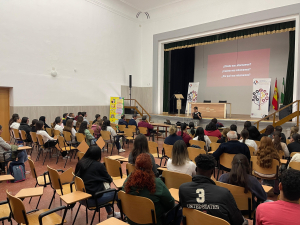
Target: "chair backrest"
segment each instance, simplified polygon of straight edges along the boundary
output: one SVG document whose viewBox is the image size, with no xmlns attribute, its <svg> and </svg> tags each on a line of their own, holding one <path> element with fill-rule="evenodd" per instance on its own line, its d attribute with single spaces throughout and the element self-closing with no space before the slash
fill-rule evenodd
<svg viewBox="0 0 300 225">
<path fill-rule="evenodd" d="M 31 135 L 32 142 L 37 143 L 38 142 L 36 134 L 36 132 L 30 132 L 30 137 Z"/>
<path fill-rule="evenodd" d="M 124 131 L 124 130 L 126 127 L 126 125 L 118 125 L 119 131 Z"/>
<path fill-rule="evenodd" d="M 60 177 L 57 170 L 56 170 L 52 168 L 47 165 L 47 169 L 49 174 L 50 182 L 51 180 L 51 185 L 53 189 L 61 189 L 61 184 Z"/>
<path fill-rule="evenodd" d="M 156 221 L 155 208 L 154 204 L 150 199 L 143 197 L 127 194 L 123 191 L 119 191 L 118 194 L 118 198 L 120 199 L 122 212 L 133 222 L 137 224 L 156 224 Z"/>
<path fill-rule="evenodd" d="M 129 137 L 133 137 L 133 133 L 134 131 L 132 129 L 128 128 L 124 128 L 124 131 L 123 129 L 125 136 Z"/>
<path fill-rule="evenodd" d="M 172 158 L 172 153 L 173 145 L 171 145 L 163 144 L 164 154 L 166 156 L 170 158 Z"/>
<path fill-rule="evenodd" d="M 26 141 L 27 137 L 27 135 L 25 131 L 23 130 L 19 130 L 21 135 L 21 139 L 24 141 Z"/>
<path fill-rule="evenodd" d="M 208 214 L 195 209 L 183 208 L 183 216 L 185 217 L 184 220 L 183 224 L 186 225 L 192 225 L 199 224 L 199 221 L 203 221 L 203 224 L 208 225 L 230 225 L 227 221 L 222 219 Z"/>
<path fill-rule="evenodd" d="M 15 197 L 8 192 L 6 189 L 7 197 L 11 210 L 14 220 L 19 224 L 28 224 L 28 219 L 26 214 L 26 210 L 23 203 L 19 198 Z M 23 213 L 24 210 L 24 215 Z"/>
<path fill-rule="evenodd" d="M 90 133 L 94 136 L 94 130 L 93 129 L 89 129 Z"/>
<path fill-rule="evenodd" d="M 206 143 L 204 141 L 194 140 L 190 140 L 189 143 L 191 146 L 194 145 L 201 147 L 201 149 L 206 149 Z"/>
<path fill-rule="evenodd" d="M 11 129 L 13 130 L 13 134 L 15 139 L 20 139 L 19 130 L 17 129 Z"/>
<path fill-rule="evenodd" d="M 75 184 L 75 187 L 77 191 L 86 192 L 86 189 L 83 181 L 80 177 L 76 176 L 75 176 L 74 180 Z"/>
<path fill-rule="evenodd" d="M 250 146 L 248 146 L 250 152 L 250 156 L 255 156 L 255 148 Z"/>
<path fill-rule="evenodd" d="M 102 137 L 104 141 L 110 141 L 111 139 L 111 133 L 108 131 L 101 130 L 100 132 Z"/>
<path fill-rule="evenodd" d="M 292 168 L 296 170 L 300 170 L 300 162 L 292 161 L 294 162 L 290 162 L 289 164 L 289 168 Z"/>
<path fill-rule="evenodd" d="M 300 155 L 300 152 L 293 152 L 290 154 L 290 158 L 292 158 L 295 154 L 299 153 Z"/>
<path fill-rule="evenodd" d="M 53 129 L 51 128 L 46 128 L 46 131 L 49 135 L 50 136 L 52 137 L 53 135 Z"/>
<path fill-rule="evenodd" d="M 165 185 L 166 185 L 168 189 L 173 188 L 179 189 L 180 185 L 184 183 L 190 182 L 192 181 L 192 177 L 189 175 L 181 173 L 174 172 L 172 171 L 164 170 L 162 174 L 162 176 L 164 179 Z"/>
<path fill-rule="evenodd" d="M 279 157 L 280 159 L 284 159 L 285 157 L 284 151 L 282 150 L 278 152 Z"/>
<path fill-rule="evenodd" d="M 267 175 L 276 174 L 278 175 L 279 163 L 279 161 L 274 159 L 273 159 L 272 163 L 272 167 L 270 168 L 264 168 L 260 167 L 257 163 L 257 156 L 251 156 L 251 162 L 252 170 L 256 170 L 255 171 L 260 173 L 263 174 Z"/>
<path fill-rule="evenodd" d="M 60 136 L 58 136 L 58 144 L 60 148 L 60 150 L 65 147 L 66 147 L 66 143 L 65 142 L 64 137 Z"/>
<path fill-rule="evenodd" d="M 89 124 L 93 124 L 93 121 L 89 121 Z"/>
<path fill-rule="evenodd" d="M 105 157 L 105 164 L 108 174 L 112 177 L 120 177 L 120 176 L 122 177 L 121 163 L 120 162 L 116 160 L 110 159 L 107 157 Z"/>
<path fill-rule="evenodd" d="M 78 151 L 77 154 L 78 160 L 81 160 L 83 157 L 85 153 Z"/>
<path fill-rule="evenodd" d="M 135 165 L 128 163 L 126 165 L 127 176 L 135 170 Z"/>
<path fill-rule="evenodd" d="M 42 145 L 43 147 L 44 143 L 43 139 L 41 135 L 37 134 L 36 136 L 37 136 L 38 143 L 41 147 Z"/>
<path fill-rule="evenodd" d="M 136 126 L 134 125 L 128 125 L 128 128 L 132 129 L 135 133 L 136 130 Z"/>
<path fill-rule="evenodd" d="M 220 165 L 221 165 L 227 168 L 231 169 L 232 167 L 232 161 L 234 157 L 237 154 L 234 154 L 222 153 L 219 159 L 220 163 Z"/>
<path fill-rule="evenodd" d="M 53 130 L 54 136 L 56 136 L 60 135 L 60 131 L 58 130 Z"/>
<path fill-rule="evenodd" d="M 67 131 L 63 131 L 63 135 L 66 142 L 68 142 L 72 141 L 71 134 L 71 133 Z"/>
<path fill-rule="evenodd" d="M 149 153 L 153 154 L 158 153 L 158 144 L 157 143 L 152 141 L 148 141 Z"/>
<path fill-rule="evenodd" d="M 290 144 L 290 141 L 291 139 L 286 138 L 286 145 Z"/>
<path fill-rule="evenodd" d="M 206 151 L 203 149 L 196 148 L 190 147 L 187 148 L 189 155 L 189 159 L 193 161 L 195 161 L 195 158 L 200 154 L 206 154 Z"/>
<path fill-rule="evenodd" d="M 37 176 L 34 163 L 31 159 L 28 158 L 28 161 L 30 166 L 32 177 L 36 179 L 37 177 Z"/>
<path fill-rule="evenodd" d="M 89 147 L 84 139 L 78 146 L 77 148 L 78 150 L 79 151 L 83 153 L 87 153 L 86 152 L 89 148 Z"/>
<path fill-rule="evenodd" d="M 236 202 L 237 206 L 239 210 L 247 210 L 252 209 L 252 194 L 249 190 L 247 193 L 244 193 L 244 188 L 239 186 L 229 184 L 220 182 L 219 181 L 215 181 L 216 185 L 222 187 L 223 187 L 229 190 L 233 196 Z"/>
<path fill-rule="evenodd" d="M 220 143 L 211 142 L 210 147 L 211 147 L 211 151 L 216 151 L 220 145 Z"/>
<path fill-rule="evenodd" d="M 148 129 L 145 127 L 138 127 L 140 133 L 146 135 L 148 133 Z"/>
<path fill-rule="evenodd" d="M 255 142 L 257 145 L 258 148 L 260 145 L 260 141 L 255 141 Z"/>
<path fill-rule="evenodd" d="M 218 137 L 212 136 L 208 136 L 211 142 L 214 143 L 218 143 L 216 142 L 220 139 Z"/>
<path fill-rule="evenodd" d="M 77 133 L 75 134 L 77 142 L 81 143 L 84 139 L 85 141 L 85 135 L 81 133 Z"/>
</svg>

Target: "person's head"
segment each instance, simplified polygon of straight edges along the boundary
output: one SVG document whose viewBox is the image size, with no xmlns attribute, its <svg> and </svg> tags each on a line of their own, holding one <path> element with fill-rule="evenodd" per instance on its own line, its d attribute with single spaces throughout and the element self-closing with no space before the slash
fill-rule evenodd
<svg viewBox="0 0 300 225">
<path fill-rule="evenodd" d="M 194 108 L 194 112 L 198 112 L 198 107 L 195 106 Z"/>
<path fill-rule="evenodd" d="M 227 135 L 230 130 L 229 128 L 224 128 L 222 132 L 222 136 L 224 137 L 226 143 L 228 140 Z"/>
<path fill-rule="evenodd" d="M 205 141 L 204 136 L 204 129 L 202 127 L 198 127 L 196 130 L 195 137 L 198 137 L 198 140 L 203 141 Z"/>
<path fill-rule="evenodd" d="M 100 114 L 96 114 L 95 117 L 96 121 L 101 119 L 101 118 Z"/>
<path fill-rule="evenodd" d="M 86 112 L 82 112 L 82 116 L 85 117 L 87 117 L 87 113 Z"/>
<path fill-rule="evenodd" d="M 100 161 L 101 159 L 101 149 L 97 146 L 91 146 L 86 152 L 80 161 L 77 163 L 75 171 L 76 176 L 81 177 L 84 175 L 86 171 L 92 163 L 96 161 Z"/>
<path fill-rule="evenodd" d="M 21 123 L 25 123 L 28 124 L 29 122 L 29 118 L 27 117 L 23 117 L 21 121 Z"/>
<path fill-rule="evenodd" d="M 206 130 L 208 131 L 212 131 L 217 130 L 216 124 L 212 122 L 211 122 L 206 126 Z"/>
<path fill-rule="evenodd" d="M 177 130 L 177 127 L 174 125 L 172 125 L 169 129 L 169 134 L 172 135 L 176 134 Z"/>
<path fill-rule="evenodd" d="M 218 119 L 214 118 L 210 121 L 212 122 L 216 124 L 217 124 L 217 120 Z"/>
<path fill-rule="evenodd" d="M 296 133 L 294 133 L 291 138 L 291 142 L 295 142 L 300 143 L 300 134 Z"/>
<path fill-rule="evenodd" d="M 65 119 L 68 117 L 68 113 L 64 113 L 63 115 L 63 119 L 64 117 Z"/>
<path fill-rule="evenodd" d="M 44 128 L 44 122 L 40 120 L 37 122 L 36 123 L 36 131 L 41 130 L 45 129 Z"/>
<path fill-rule="evenodd" d="M 76 128 L 79 128 L 81 124 L 83 121 L 83 115 L 82 117 L 81 115 L 77 117 Z"/>
<path fill-rule="evenodd" d="M 127 181 L 125 185 L 125 192 L 127 193 L 131 192 L 131 187 L 134 187 L 138 189 L 137 192 L 145 188 L 148 189 L 151 194 L 155 193 L 156 189 L 155 180 L 155 176 L 152 170 L 152 166 L 153 167 L 150 155 L 145 153 L 141 153 L 136 159 L 135 163 L 135 167 L 136 169 L 132 172 Z"/>
<path fill-rule="evenodd" d="M 214 170 L 216 165 L 216 161 L 214 157 L 212 155 L 204 154 L 199 154 L 195 159 L 196 167 L 197 165 L 196 171 L 197 175 L 202 175 L 210 178 L 213 173 L 213 169 Z"/>
<path fill-rule="evenodd" d="M 172 151 L 172 164 L 175 166 L 180 166 L 185 165 L 188 160 L 189 162 L 189 155 L 187 149 L 187 147 L 184 141 L 183 140 L 179 140 L 174 143 Z"/>
<path fill-rule="evenodd" d="M 69 113 L 69 117 L 72 118 L 74 118 L 74 113 Z"/>
<path fill-rule="evenodd" d="M 274 127 L 272 125 L 268 125 L 266 128 L 265 135 L 271 135 L 274 131 Z"/>
<path fill-rule="evenodd" d="M 195 129 L 194 122 L 190 122 L 189 124 L 190 130 L 192 135 L 195 135 Z"/>
<path fill-rule="evenodd" d="M 231 132 L 232 131 L 236 131 L 237 133 L 237 126 L 234 124 L 233 123 L 230 127 Z"/>
<path fill-rule="evenodd" d="M 230 131 L 227 133 L 227 137 L 229 141 L 236 140 L 238 140 L 238 136 L 236 131 Z"/>
<path fill-rule="evenodd" d="M 135 121 L 137 118 L 137 114 L 133 114 L 132 117 Z"/>
<path fill-rule="evenodd" d="M 82 114 L 82 112 L 78 112 L 77 116 L 81 116 Z"/>
<path fill-rule="evenodd" d="M 142 116 L 142 121 L 146 121 L 147 117 L 148 116 L 143 115 L 145 116 Z"/>
<path fill-rule="evenodd" d="M 298 202 L 300 198 L 300 178 L 299 180 L 300 175 L 300 171 L 290 168 L 289 168 L 282 173 L 281 177 L 281 181 L 279 185 L 280 195 L 280 199 L 283 200 L 288 201 L 292 201 L 296 203 L 298 203 Z"/>
<path fill-rule="evenodd" d="M 251 122 L 249 121 L 245 121 L 244 125 L 244 129 L 248 129 L 251 125 L 252 126 Z"/>
<path fill-rule="evenodd" d="M 61 117 L 57 116 L 59 117 L 56 117 L 54 123 L 53 121 L 52 129 L 53 127 L 54 129 L 55 125 L 60 125 L 62 121 Z"/>
<path fill-rule="evenodd" d="M 68 119 L 66 122 L 65 128 L 66 127 L 67 127 L 71 129 L 72 129 L 73 125 L 73 120 L 72 119 Z"/>
<path fill-rule="evenodd" d="M 9 127 L 13 122 L 17 122 L 18 118 L 19 120 L 19 115 L 17 114 L 13 114 L 10 120 L 9 121 Z"/>
<path fill-rule="evenodd" d="M 291 127 L 290 137 L 294 136 L 292 135 L 298 133 L 299 131 L 299 127 L 298 126 L 295 126 Z"/>
<path fill-rule="evenodd" d="M 107 120 L 107 116 L 103 116 L 103 121 Z"/>
<path fill-rule="evenodd" d="M 45 116 L 41 116 L 39 119 L 39 121 L 43 121 L 45 124 L 46 120 L 46 117 Z"/>
<path fill-rule="evenodd" d="M 280 126 L 276 126 L 275 128 L 275 132 L 276 131 L 282 132 L 282 127 Z"/>
<path fill-rule="evenodd" d="M 275 131 L 273 134 L 273 144 L 275 149 L 279 151 L 282 151 L 283 150 L 281 144 L 281 132 L 279 131 Z"/>
<path fill-rule="evenodd" d="M 87 128 L 87 122 L 85 121 L 83 121 L 80 125 L 78 132 L 79 133 L 83 133 L 84 135 L 84 132 Z"/>
<path fill-rule="evenodd" d="M 37 119 L 33 119 L 31 125 L 30 124 L 31 127 L 35 126 L 38 121 Z"/>
<path fill-rule="evenodd" d="M 134 162 L 135 162 L 138 156 L 142 153 L 149 153 L 149 148 L 147 139 L 145 135 L 141 134 L 140 134 L 138 135 L 137 135 L 134 142 L 134 146 L 132 151 L 133 161 Z"/>
<path fill-rule="evenodd" d="M 259 151 L 260 149 L 264 149 L 268 147 L 269 147 L 273 148 L 274 146 L 271 138 L 266 136 L 265 136 L 261 138 L 260 142 L 260 146 L 258 147 Z"/>
<path fill-rule="evenodd" d="M 183 136 L 183 133 L 187 131 L 187 125 L 185 123 L 181 123 L 181 127 L 180 125 L 181 129 L 181 136 Z"/>
<path fill-rule="evenodd" d="M 249 137 L 249 133 L 247 129 L 243 129 L 241 132 L 241 136 L 243 140 L 243 143 L 245 143 L 246 139 L 250 138 Z"/>
<path fill-rule="evenodd" d="M 125 120 L 125 115 L 124 113 L 121 117 L 121 119 Z"/>
<path fill-rule="evenodd" d="M 245 188 L 244 192 L 247 193 L 249 190 L 248 183 L 248 179 L 247 177 L 249 173 L 250 175 L 250 169 L 249 162 L 247 158 L 244 154 L 236 154 L 233 159 L 232 164 L 232 168 L 229 174 L 229 184 L 240 186 Z"/>
<path fill-rule="evenodd" d="M 254 140 L 258 140 L 261 134 L 260 133 L 256 127 L 254 126 L 250 126 L 249 128 L 248 126 L 249 138 L 249 139 Z"/>
</svg>

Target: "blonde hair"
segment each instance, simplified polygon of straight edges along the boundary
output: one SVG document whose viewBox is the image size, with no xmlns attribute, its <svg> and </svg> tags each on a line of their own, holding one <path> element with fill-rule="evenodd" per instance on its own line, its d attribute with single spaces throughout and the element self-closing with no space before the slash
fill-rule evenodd
<svg viewBox="0 0 300 225">
<path fill-rule="evenodd" d="M 180 166 L 185 165 L 188 160 L 189 162 L 189 156 L 185 142 L 183 140 L 179 140 L 174 143 L 172 151 L 172 164 L 175 166 Z"/>
<path fill-rule="evenodd" d="M 172 135 L 176 133 L 177 129 L 178 128 L 174 125 L 172 125 L 169 130 L 170 135 Z"/>
<path fill-rule="evenodd" d="M 292 137 L 292 135 L 298 133 L 299 129 L 299 127 L 295 126 L 291 127 L 291 130 L 290 137 Z"/>
</svg>

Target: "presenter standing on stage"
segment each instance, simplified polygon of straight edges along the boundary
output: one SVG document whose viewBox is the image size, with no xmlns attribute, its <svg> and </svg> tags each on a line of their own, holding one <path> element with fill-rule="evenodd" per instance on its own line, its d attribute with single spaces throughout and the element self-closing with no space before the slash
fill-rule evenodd
<svg viewBox="0 0 300 225">
<path fill-rule="evenodd" d="M 202 118 L 201 114 L 202 113 L 198 112 L 198 107 L 195 106 L 194 108 L 194 112 L 192 114 L 192 118 L 195 120 L 201 120 Z"/>
</svg>

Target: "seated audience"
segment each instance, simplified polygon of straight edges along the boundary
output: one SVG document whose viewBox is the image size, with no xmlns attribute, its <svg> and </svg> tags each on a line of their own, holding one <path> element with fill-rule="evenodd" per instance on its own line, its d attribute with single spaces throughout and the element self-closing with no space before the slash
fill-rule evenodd
<svg viewBox="0 0 300 225">
<path fill-rule="evenodd" d="M 225 127 L 224 126 L 222 123 L 218 122 L 219 121 L 215 118 L 214 118 L 210 121 L 214 123 L 215 123 L 217 128 L 221 127 Z"/>
<path fill-rule="evenodd" d="M 63 116 L 62 120 L 63 124 L 64 127 L 66 124 L 66 122 L 68 117 L 68 113 L 64 113 Z"/>
<path fill-rule="evenodd" d="M 290 144 L 288 144 L 288 147 L 287 145 L 290 155 L 293 152 L 300 152 L 300 134 L 296 133 L 294 133 L 290 139 Z"/>
<path fill-rule="evenodd" d="M 39 121 L 37 119 L 33 119 L 31 125 L 30 124 L 31 130 L 32 132 L 36 132 L 36 123 Z"/>
<path fill-rule="evenodd" d="M 122 190 L 129 194 L 144 197 L 150 199 L 154 203 L 156 216 L 157 225 L 169 224 L 175 216 L 171 213 L 164 221 L 163 215 L 172 209 L 175 205 L 174 200 L 168 189 L 160 178 L 156 178 L 152 170 L 153 166 L 151 162 L 151 158 L 149 154 L 142 153 L 136 157 L 135 165 L 136 169 L 132 172 L 124 182 Z M 174 225 L 179 225 L 181 222 L 181 211 L 179 215 Z M 131 221 L 127 217 L 129 224 L 136 224 Z"/>
<path fill-rule="evenodd" d="M 64 127 L 63 131 L 69 132 L 71 134 L 72 142 L 75 142 L 76 133 L 77 133 L 73 126 L 72 127 L 73 121 L 73 119 L 68 119 L 65 126 Z"/>
<path fill-rule="evenodd" d="M 5 141 L 3 139 L 1 136 L 1 135 L 3 131 L 2 125 L 0 125 L 0 158 L 1 168 L 3 168 L 4 164 L 2 164 L 4 161 L 4 157 L 3 152 L 4 154 L 6 150 L 7 151 L 11 150 L 11 145 L 9 144 Z"/>
<path fill-rule="evenodd" d="M 265 132 L 261 135 L 264 136 L 266 136 L 271 138 L 273 134 L 274 130 L 274 127 L 272 125 L 268 125 L 266 128 Z"/>
<path fill-rule="evenodd" d="M 119 137 L 116 133 L 116 132 L 110 125 L 110 121 L 106 119 L 106 121 L 105 119 L 101 128 L 101 130 L 105 131 L 109 131 L 111 134 L 111 140 L 114 141 L 113 144 L 114 142 L 118 150 L 118 152 L 125 152 L 125 150 L 121 148 Z M 104 117 L 103 118 L 104 120 Z"/>
<path fill-rule="evenodd" d="M 182 123 L 181 126 L 181 130 L 177 132 L 177 135 L 182 137 L 183 141 L 185 142 L 188 147 L 189 145 L 189 141 L 192 139 L 187 132 L 187 125 L 184 123 Z"/>
<path fill-rule="evenodd" d="M 265 191 L 260 183 L 257 179 L 257 178 L 251 175 L 250 167 L 249 162 L 246 156 L 242 154 L 238 154 L 234 156 L 232 163 L 232 168 L 230 172 L 228 173 L 223 174 L 219 179 L 220 182 L 226 183 L 242 187 L 246 188 L 244 189 L 246 194 L 249 190 L 253 195 L 253 196 L 257 198 L 258 202 L 263 202 L 267 200 L 267 195 Z"/>
<path fill-rule="evenodd" d="M 256 141 L 260 141 L 262 136 L 258 130 L 255 126 L 250 126 L 249 128 L 248 126 L 249 138 L 250 139 Z"/>
<path fill-rule="evenodd" d="M 95 121 L 94 119 L 93 124 L 96 123 L 96 122 L 101 120 L 101 118 L 100 114 L 96 114 L 95 117 Z"/>
<path fill-rule="evenodd" d="M 193 139 L 194 140 L 204 141 L 206 144 L 206 150 L 208 150 L 210 146 L 211 142 L 208 136 L 204 134 L 204 129 L 202 127 L 198 127 L 196 131 L 195 136 Z"/>
<path fill-rule="evenodd" d="M 240 135 L 237 131 L 237 126 L 234 124 L 233 123 L 230 127 L 231 132 L 232 131 L 236 131 L 238 136 L 238 139 L 240 139 Z"/>
<path fill-rule="evenodd" d="M 101 162 L 101 149 L 97 146 L 91 146 L 84 155 L 82 159 L 77 163 L 75 171 L 75 175 L 79 177 L 83 180 L 87 193 L 94 195 L 99 192 L 106 190 L 104 183 L 108 183 L 109 184 L 113 181 L 111 177 L 108 173 L 105 166 Z M 107 192 L 100 196 L 97 200 L 97 204 L 100 205 L 110 201 L 114 200 L 114 192 Z M 105 206 L 106 212 L 108 213 L 107 218 L 113 217 L 119 218 L 121 217 L 120 212 L 114 212 L 113 216 L 113 209 L 109 206 Z M 96 206 L 95 198 L 90 198 L 86 201 L 88 201 L 88 206 L 91 207 Z M 84 199 L 84 204 L 86 204 Z"/>
<path fill-rule="evenodd" d="M 14 117 L 12 121 L 13 121 L 10 126 L 10 129 L 19 129 L 20 123 L 21 123 L 21 119 L 18 117 Z"/>
<path fill-rule="evenodd" d="M 244 129 L 248 130 L 248 128 L 252 126 L 251 122 L 249 121 L 245 121 L 244 125 Z"/>
<path fill-rule="evenodd" d="M 152 166 L 152 169 L 153 171 L 156 176 L 158 175 L 157 167 L 159 167 L 155 164 L 155 160 L 152 154 L 150 153 L 149 152 L 149 148 L 147 139 L 145 135 L 141 134 L 140 134 L 135 137 L 134 145 L 133 149 L 129 154 L 128 161 L 129 163 L 134 165 L 138 156 L 143 153 L 146 153 L 150 155 L 153 168 Z"/>
<path fill-rule="evenodd" d="M 67 116 L 67 120 L 70 119 L 75 120 L 74 117 L 74 113 L 69 113 L 68 118 Z"/>
<path fill-rule="evenodd" d="M 248 159 L 250 163 L 250 158 L 251 158 L 249 149 L 247 145 L 238 141 L 237 134 L 235 131 L 229 131 L 227 134 L 228 142 L 224 143 L 221 144 L 218 148 L 213 154 L 217 161 L 223 153 L 234 154 L 244 154 Z"/>
<path fill-rule="evenodd" d="M 278 152 L 279 155 L 283 155 L 283 153 L 286 158 L 289 157 L 289 151 L 287 147 L 286 143 L 281 142 L 281 140 L 282 136 L 281 138 L 282 133 L 279 131 L 275 131 L 273 134 L 273 143 L 274 147 Z"/>
<path fill-rule="evenodd" d="M 77 121 L 78 117 L 81 116 L 82 116 L 82 112 L 78 112 L 77 116 L 73 119 Z"/>
<path fill-rule="evenodd" d="M 222 136 L 218 141 L 217 139 L 217 143 L 226 143 L 228 141 L 227 137 L 227 133 L 231 130 L 228 128 L 224 128 L 222 132 Z"/>
<path fill-rule="evenodd" d="M 172 153 L 172 158 L 169 158 L 167 162 L 167 169 L 170 171 L 174 171 L 174 172 L 187 174 L 193 176 L 196 174 L 196 170 L 195 172 L 196 167 L 195 163 L 190 160 L 186 145 L 183 140 L 179 140 L 178 142 L 177 140 L 173 146 Z"/>
<path fill-rule="evenodd" d="M 291 139 L 293 135 L 299 132 L 299 127 L 297 126 L 293 126 L 292 128 L 291 126 L 290 137 L 289 135 L 288 139 Z"/>
<path fill-rule="evenodd" d="M 247 138 L 249 138 L 249 134 L 248 130 L 244 129 L 243 129 L 241 133 L 241 138 L 243 139 L 239 140 L 239 141 L 247 145 L 248 146 L 253 147 L 255 149 L 255 153 L 257 152 L 258 148 L 256 142 L 253 140 Z"/>
<path fill-rule="evenodd" d="M 60 117 L 56 117 L 54 123 L 53 121 L 52 127 L 54 130 L 58 130 L 60 133 L 61 136 L 63 133 L 62 119 Z"/>
<path fill-rule="evenodd" d="M 83 120 L 83 116 L 79 115 L 77 118 L 77 122 L 75 119 L 73 122 L 73 126 L 75 126 L 75 129 L 78 130 L 80 126 L 84 119 Z"/>
<path fill-rule="evenodd" d="M 83 117 L 83 121 L 86 121 L 89 126 L 89 122 L 87 118 L 87 113 L 86 112 L 82 112 L 82 114 L 81 114 Z"/>
<path fill-rule="evenodd" d="M 275 131 L 277 131 L 281 133 L 281 142 L 286 143 L 286 137 L 284 133 L 282 133 L 282 127 L 280 126 L 276 126 L 275 129 Z"/>
<path fill-rule="evenodd" d="M 43 139 L 45 149 L 46 148 L 54 148 L 57 143 L 57 139 L 56 138 L 58 137 L 53 138 L 50 136 L 49 135 L 44 129 L 44 125 L 43 121 L 38 121 L 36 124 L 36 128 L 37 132 L 36 133 L 37 135 L 41 135 Z M 66 154 L 67 154 L 66 150 L 65 152 L 61 152 Z"/>
<path fill-rule="evenodd" d="M 45 116 L 41 116 L 39 119 L 39 121 L 42 121 L 44 126 L 44 129 L 49 128 L 51 127 L 47 125 L 46 122 L 46 117 Z"/>
<path fill-rule="evenodd" d="M 241 225 L 244 223 L 244 219 L 240 211 L 237 207 L 235 200 L 229 190 L 225 188 L 217 186 L 214 181 L 210 179 L 212 175 L 216 165 L 216 161 L 213 156 L 201 154 L 195 158 L 196 166 L 196 176 L 192 177 L 192 182 L 185 183 L 180 186 L 179 191 L 179 199 L 182 207 L 194 209 L 201 211 L 213 216 L 218 217 L 227 221 L 233 225 Z"/>
<path fill-rule="evenodd" d="M 169 134 L 171 134 L 167 137 L 166 138 L 164 142 L 166 144 L 170 145 L 174 145 L 175 142 L 179 140 L 183 140 L 181 136 L 179 136 L 176 134 L 177 128 L 175 125 L 172 125 L 169 129 Z"/>
<path fill-rule="evenodd" d="M 190 122 L 189 125 L 189 129 L 187 130 L 188 134 L 192 136 L 193 138 L 195 134 L 195 127 L 194 122 Z"/>
<path fill-rule="evenodd" d="M 124 113 L 121 117 L 121 119 L 119 119 L 118 124 L 119 125 L 125 125 L 127 129 L 128 125 L 128 123 L 127 122 Z"/>
<path fill-rule="evenodd" d="M 17 119 L 19 119 L 19 115 L 18 114 L 13 114 L 11 119 L 10 117 L 9 124 L 9 128 L 11 126 L 13 122 L 17 122 Z M 17 129 L 17 128 L 16 127 L 16 129 Z"/>
<path fill-rule="evenodd" d="M 220 139 L 222 135 L 220 131 L 217 128 L 215 123 L 211 122 L 206 126 L 205 132 L 204 130 L 205 134 L 205 135 L 210 136 L 214 136 L 219 138 Z"/>
<path fill-rule="evenodd" d="M 137 128 L 137 121 L 136 123 L 137 115 L 135 114 L 133 115 L 132 116 L 132 117 L 129 121 L 128 125 L 135 125 Z"/>
<path fill-rule="evenodd" d="M 96 121 L 91 127 L 91 128 L 94 132 L 94 136 L 97 140 L 101 135 L 100 131 L 101 133 L 101 128 L 100 121 Z"/>
<path fill-rule="evenodd" d="M 30 133 L 32 130 L 30 126 L 28 125 L 29 121 L 28 117 L 23 117 L 21 123 L 19 127 L 19 130 L 24 130 L 26 133 L 26 140 L 27 142 L 31 142 L 32 141 Z"/>
<path fill-rule="evenodd" d="M 256 210 L 256 225 L 289 225 L 299 224 L 300 204 L 299 206 L 300 192 L 300 171 L 291 169 L 287 169 L 289 170 L 284 171 L 281 177 L 281 183 L 279 184 L 280 196 L 279 200 L 272 202 L 267 202 L 259 205 Z"/>
<path fill-rule="evenodd" d="M 103 116 L 103 121 L 107 120 L 107 116 Z"/>
<path fill-rule="evenodd" d="M 87 127 L 87 122 L 85 121 L 83 121 L 80 126 L 79 131 L 78 129 L 78 133 L 81 133 L 85 135 L 85 139 L 88 146 L 93 145 L 95 144 L 97 140 L 95 138 L 90 132 Z"/>
<path fill-rule="evenodd" d="M 146 136 L 150 136 L 150 133 L 157 133 L 153 130 L 153 126 L 149 123 L 145 120 L 147 120 L 147 116 L 142 116 L 142 122 L 141 120 L 138 124 L 138 127 L 146 127 L 148 131 Z"/>
</svg>

